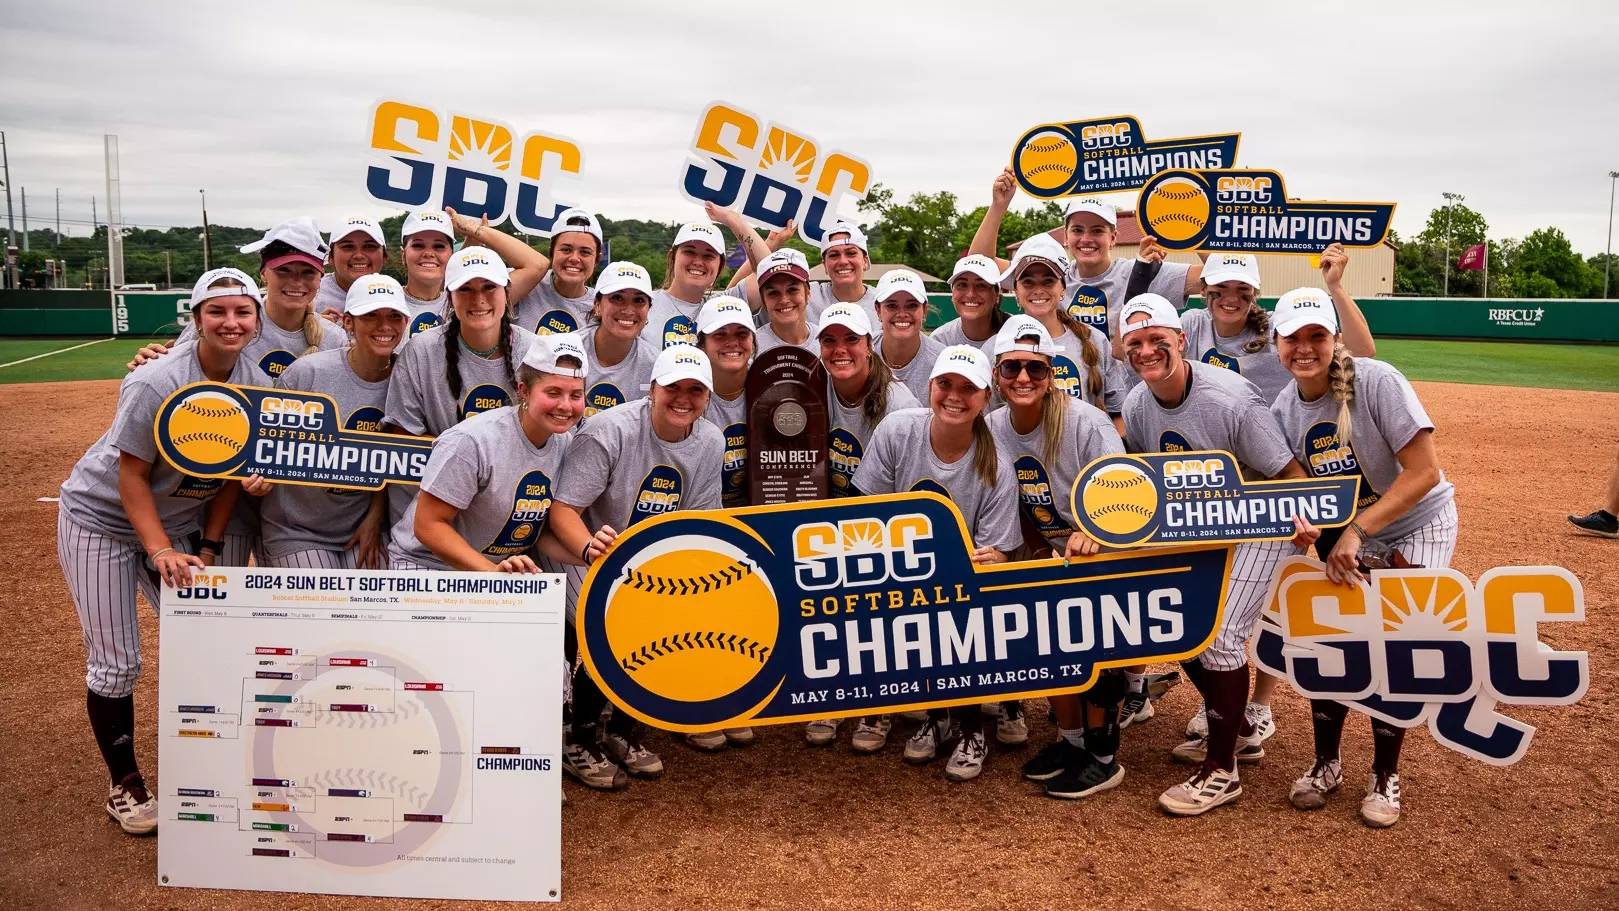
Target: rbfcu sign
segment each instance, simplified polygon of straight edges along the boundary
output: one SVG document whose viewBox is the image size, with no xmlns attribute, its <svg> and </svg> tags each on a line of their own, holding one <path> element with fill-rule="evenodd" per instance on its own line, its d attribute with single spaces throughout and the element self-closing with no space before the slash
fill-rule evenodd
<svg viewBox="0 0 1619 911">
<path fill-rule="evenodd" d="M 400 101 L 383 100 L 374 107 L 371 118 L 366 189 L 371 197 L 385 204 L 412 209 L 453 210 L 475 218 L 487 216 L 494 225 L 510 220 L 524 233 L 549 236 L 556 218 L 568 206 L 555 201 L 559 184 L 581 174 L 582 158 L 578 144 L 565 138 L 534 131 L 519 136 L 512 127 L 498 121 L 437 111 Z"/>
<path fill-rule="evenodd" d="M 952 503 L 930 492 L 705 512 L 680 512 L 638 523 L 591 569 L 579 599 L 581 655 L 609 696 L 634 716 L 662 728 L 689 732 L 1029 697 L 1087 689 L 1105 667 L 1179 660 L 1201 652 L 1217 630 L 1233 549 L 1217 546 L 1118 553 L 1070 564 L 1058 559 L 978 567 L 970 562 L 970 539 Z"/>
<path fill-rule="evenodd" d="M 760 118 L 726 102 L 713 102 L 703 111 L 691 142 L 689 160 L 683 165 L 679 185 L 682 195 L 696 203 L 711 202 L 723 208 L 738 210 L 747 221 L 773 229 L 784 228 L 791 219 L 797 222 L 799 235 L 808 243 L 820 245 L 829 226 L 838 220 L 838 207 L 845 198 L 863 199 L 871 184 L 871 169 L 865 161 L 842 151 L 829 149 L 801 132 Z"/>
</svg>

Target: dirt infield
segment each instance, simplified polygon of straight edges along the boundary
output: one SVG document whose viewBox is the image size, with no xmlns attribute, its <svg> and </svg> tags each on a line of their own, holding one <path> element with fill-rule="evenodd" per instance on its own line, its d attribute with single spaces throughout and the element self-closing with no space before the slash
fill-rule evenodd
<svg viewBox="0 0 1619 911">
<path fill-rule="evenodd" d="M 797 728 L 766 728 L 753 748 L 706 757 L 664 736 L 652 742 L 671 767 L 664 780 L 605 795 L 569 785 L 564 818 L 564 897 L 580 908 L 884 907 L 1333 908 L 1619 908 L 1619 778 L 1612 773 L 1619 631 L 1619 542 L 1572 535 L 1563 515 L 1593 508 L 1619 436 L 1619 394 L 1419 383 L 1418 389 L 1438 425 L 1441 463 L 1457 487 L 1463 529 L 1454 565 L 1471 577 L 1495 565 L 1548 563 L 1570 567 L 1585 584 L 1587 622 L 1577 629 L 1550 627 L 1544 635 L 1556 647 L 1590 650 L 1592 686 L 1582 705 L 1558 710 L 1509 712 L 1540 727 L 1527 758 L 1517 767 L 1496 769 L 1436 746 L 1424 730 L 1412 731 L 1402 766 L 1407 809 L 1399 826 L 1380 832 L 1362 827 L 1356 813 L 1370 759 L 1369 726 L 1353 713 L 1343 746 L 1348 783 L 1323 812 L 1302 815 L 1287 805 L 1287 787 L 1312 756 L 1307 706 L 1291 692 L 1278 696 L 1278 732 L 1262 764 L 1244 768 L 1242 801 L 1197 820 L 1168 820 L 1154 807 L 1157 793 L 1186 773 L 1167 758 L 1196 699 L 1184 685 L 1159 702 L 1160 717 L 1126 733 L 1121 759 L 1129 771 L 1123 786 L 1084 802 L 1047 800 L 1015 774 L 1023 751 L 995 751 L 982 779 L 962 786 L 944 782 L 939 767 L 907 768 L 896 745 L 876 756 L 804 746 Z M 14 908 L 383 908 L 382 900 L 164 889 L 155 884 L 156 840 L 124 837 L 100 810 L 106 778 L 85 719 L 80 631 L 55 556 L 55 504 L 42 503 L 112 417 L 116 384 L 0 385 L 0 425 L 13 429 L 0 457 L 0 519 L 6 534 L 5 600 L 13 620 L 0 676 L 0 780 L 7 784 L 0 819 L 0 906 Z M 143 635 L 146 669 L 138 690 L 139 754 L 149 775 L 155 773 L 156 620 L 148 613 Z M 1033 707 L 1033 744 L 1053 736 L 1040 708 Z M 463 902 L 396 902 L 399 907 L 469 907 Z"/>
</svg>

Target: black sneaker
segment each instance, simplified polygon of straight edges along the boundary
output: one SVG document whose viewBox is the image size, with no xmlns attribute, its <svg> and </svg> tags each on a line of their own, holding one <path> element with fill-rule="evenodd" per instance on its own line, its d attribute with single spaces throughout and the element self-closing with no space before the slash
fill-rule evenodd
<svg viewBox="0 0 1619 911">
<path fill-rule="evenodd" d="M 1047 796 L 1063 799 L 1079 799 L 1117 786 L 1124 779 L 1124 769 L 1116 760 L 1103 764 L 1088 756 L 1089 761 L 1079 766 L 1067 769 L 1046 783 L 1045 792 Z"/>
<path fill-rule="evenodd" d="M 1619 518 L 1604 510 L 1599 510 L 1584 516 L 1568 516 L 1568 521 L 1582 532 L 1609 538 L 1619 538 Z"/>
<path fill-rule="evenodd" d="M 1022 765 L 1022 776 L 1026 779 L 1034 781 L 1045 781 L 1055 778 L 1069 768 L 1077 768 L 1091 761 L 1089 754 L 1081 747 L 1076 746 L 1060 736 L 1056 741 L 1043 748 L 1033 757 Z"/>
</svg>

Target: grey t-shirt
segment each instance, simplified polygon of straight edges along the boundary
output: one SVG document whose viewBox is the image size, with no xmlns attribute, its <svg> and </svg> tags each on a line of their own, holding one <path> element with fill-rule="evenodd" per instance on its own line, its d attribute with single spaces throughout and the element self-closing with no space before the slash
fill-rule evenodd
<svg viewBox="0 0 1619 911">
<path fill-rule="evenodd" d="M 975 346 L 993 358 L 993 352 L 995 340 L 995 333 L 991 332 L 988 338 L 977 340 L 969 338 L 963 328 L 961 318 L 957 317 L 941 325 L 932 332 L 930 337 L 944 346 L 963 344 Z"/>
<path fill-rule="evenodd" d="M 651 374 L 659 353 L 642 338 L 637 339 L 629 354 L 615 365 L 603 364 L 594 346 L 600 325 L 591 325 L 579 334 L 580 345 L 587 351 L 589 363 L 586 382 L 585 415 L 587 419 L 599 413 L 627 402 L 645 398 L 648 394 Z"/>
<path fill-rule="evenodd" d="M 946 346 L 933 338 L 923 334 L 918 352 L 905 366 L 897 367 L 888 363 L 896 379 L 903 383 L 916 399 L 921 403 L 927 403 L 928 397 L 929 376 L 940 354 Z M 873 345 L 879 356 L 883 356 L 882 347 L 883 338 L 878 338 Z"/>
<path fill-rule="evenodd" d="M 459 511 L 453 524 L 458 533 L 470 546 L 493 561 L 531 552 L 543 529 L 554 497 L 554 485 L 574 434 L 554 434 L 537 448 L 523 431 L 517 408 L 508 406 L 472 416 L 438 436 L 424 473 L 421 488 Z M 420 498 L 415 498 L 393 530 L 389 557 L 446 570 L 450 566 L 417 539 L 414 528 Z"/>
<path fill-rule="evenodd" d="M 293 330 L 283 329 L 268 318 L 261 307 L 259 333 L 243 350 L 242 356 L 248 359 L 272 380 L 279 378 L 284 371 L 311 347 L 301 326 Z M 320 337 L 315 348 L 320 351 L 340 349 L 346 346 L 348 339 L 342 327 L 323 318 L 319 319 Z M 195 321 L 184 328 L 176 340 L 176 344 L 196 341 Z"/>
<path fill-rule="evenodd" d="M 722 432 L 725 444 L 722 471 L 722 501 L 724 506 L 731 508 L 748 505 L 747 470 L 748 450 L 747 403 L 745 393 L 739 392 L 735 398 L 728 400 L 716 393 L 712 393 L 703 416 Z"/>
<path fill-rule="evenodd" d="M 949 464 L 940 460 L 929 441 L 929 425 L 934 416 L 928 408 L 911 408 L 892 413 L 876 430 L 854 475 L 853 486 L 865 495 L 888 494 L 924 490 L 938 493 L 952 500 L 961 513 L 975 546 L 990 546 L 1009 554 L 1022 542 L 1017 517 L 1018 494 L 1012 468 L 1012 459 L 997 444 L 997 462 L 994 485 L 986 485 L 975 469 L 978 441 L 974 441 L 962 457 Z"/>
<path fill-rule="evenodd" d="M 808 302 L 806 310 L 809 325 L 814 328 L 825 309 L 839 302 L 835 296 L 830 282 L 810 282 Z M 868 285 L 858 303 L 865 309 L 874 332 L 878 331 L 881 324 L 877 312 L 875 288 Z"/>
<path fill-rule="evenodd" d="M 413 435 L 438 436 L 467 416 L 513 404 L 515 400 L 515 383 L 504 359 L 486 359 L 473 354 L 459 339 L 458 368 L 463 383 L 460 401 L 452 399 L 448 381 L 444 334 L 450 327 L 446 325 L 422 331 L 400 347 L 387 394 L 386 420 Z M 520 363 L 535 335 L 513 325 L 511 342 L 513 370 Z"/>
<path fill-rule="evenodd" d="M 261 536 L 263 549 L 270 557 L 281 558 L 306 550 L 342 550 L 363 519 L 371 501 L 372 492 L 291 484 L 275 484 L 261 502 Z M 350 430 L 381 432 L 389 378 L 374 382 L 364 381 L 354 372 L 345 349 L 312 354 L 293 363 L 276 383 L 279 388 L 328 394 L 336 401 L 340 426 Z"/>
<path fill-rule="evenodd" d="M 1339 439 L 1337 421 L 1339 403 L 1328 393 L 1311 402 L 1301 401 L 1295 382 L 1286 386 L 1271 407 L 1298 461 L 1313 476 L 1358 476 L 1362 479 L 1358 509 L 1368 508 L 1387 492 L 1403 469 L 1396 454 L 1423 430 L 1434 430 L 1434 425 L 1406 378 L 1394 367 L 1382 361 L 1355 357 L 1355 397 L 1351 409 L 1351 439 L 1346 447 Z M 1454 497 L 1454 487 L 1442 474 L 1438 483 L 1406 513 L 1375 535 L 1386 544 L 1415 531 L 1439 513 Z"/>
<path fill-rule="evenodd" d="M 851 407 L 842 404 L 828 379 L 826 398 L 828 411 L 829 493 L 833 496 L 849 496 L 852 479 L 862 460 L 866 447 L 876 428 L 886 417 L 900 410 L 918 407 L 922 405 L 902 382 L 890 382 L 886 388 L 886 407 L 876 421 L 867 418 L 863 405 Z"/>
<path fill-rule="evenodd" d="M 1165 452 L 1219 450 L 1234 454 L 1247 480 L 1274 479 L 1294 457 L 1275 419 L 1254 385 L 1234 372 L 1186 360 L 1193 377 L 1190 393 L 1180 405 L 1169 409 L 1158 402 L 1145 382 L 1136 386 L 1126 398 L 1123 415 L 1126 428 L 1126 444 L 1130 452 Z"/>
<path fill-rule="evenodd" d="M 517 304 L 513 320 L 521 327 L 540 334 L 562 334 L 584 330 L 595 300 L 595 289 L 587 285 L 580 297 L 570 298 L 561 294 L 555 287 L 554 271 L 548 270 L 537 285 Z"/>
<path fill-rule="evenodd" d="M 128 453 L 152 464 L 149 481 L 160 520 L 171 537 L 185 536 L 199 529 L 203 504 L 223 485 L 221 480 L 189 477 L 177 471 L 158 453 L 153 430 L 158 411 L 166 399 L 179 388 L 207 379 L 197 358 L 195 343 L 180 343 L 166 355 L 133 370 L 121 382 L 113 424 L 78 461 L 60 491 L 60 507 L 76 523 L 104 536 L 137 540 L 119 493 L 119 454 Z M 267 387 L 273 382 L 245 356 L 240 356 L 228 380 L 230 384 Z"/>
<path fill-rule="evenodd" d="M 423 300 L 412 297 L 407 290 L 404 296 L 411 315 L 409 335 L 413 336 L 425 330 L 443 324 L 449 305 L 447 291 L 441 291 L 437 298 L 430 300 Z"/>
<path fill-rule="evenodd" d="M 1052 357 L 1053 381 L 1059 389 L 1088 403 L 1095 404 L 1097 390 L 1090 388 L 1089 369 L 1084 363 L 1082 339 L 1071 329 L 1066 329 L 1054 339 L 1061 353 Z M 1123 374 L 1128 370 L 1123 363 L 1111 357 L 1110 344 L 1104 334 L 1094 326 L 1085 326 L 1099 358 L 1098 369 L 1101 375 L 1101 406 L 1110 414 L 1120 413 L 1128 385 Z"/>
<path fill-rule="evenodd" d="M 819 356 L 819 343 L 813 333 L 813 325 L 806 326 L 806 334 L 803 342 L 788 342 L 782 339 L 774 330 L 770 323 L 766 322 L 755 329 L 755 356 L 773 348 L 788 345 L 793 345 Z"/>
<path fill-rule="evenodd" d="M 704 302 L 690 303 L 677 299 L 666 288 L 653 291 L 647 325 L 642 329 L 642 338 L 656 351 L 673 344 L 683 343 L 696 345 L 696 316 Z M 705 301 L 712 294 L 704 294 Z"/>
<path fill-rule="evenodd" d="M 1065 301 L 1070 313 L 1083 322 L 1096 327 L 1109 336 L 1117 335 L 1117 318 L 1124 304 L 1135 259 L 1115 259 L 1106 271 L 1095 277 L 1081 277 L 1075 268 L 1071 268 L 1066 282 Z M 1185 285 L 1190 264 L 1165 262 L 1145 290 L 1163 296 L 1179 310 L 1184 310 L 1186 305 Z"/>
<path fill-rule="evenodd" d="M 1060 545 L 1075 529 L 1069 496 L 1080 471 L 1093 459 L 1124 452 L 1124 445 L 1111 420 L 1098 408 L 1071 397 L 1067 400 L 1060 438 L 1056 442 L 1053 461 L 1047 465 L 1046 445 L 1047 427 L 1040 423 L 1026 435 L 1013 430 L 1011 409 L 1003 407 L 989 414 L 986 419 L 992 436 L 1011 459 L 1022 513 L 1052 544 Z"/>
<path fill-rule="evenodd" d="M 314 299 L 314 308 L 317 314 L 321 313 L 329 309 L 334 309 L 340 312 L 344 311 L 347 292 L 338 285 L 335 273 L 325 273 L 322 278 L 317 288 Z"/>
<path fill-rule="evenodd" d="M 1218 335 L 1211 316 L 1206 309 L 1189 309 L 1182 314 L 1183 329 L 1187 340 L 1186 358 L 1235 371 L 1255 384 L 1265 402 L 1274 402 L 1282 389 L 1292 381 L 1291 375 L 1283 365 L 1270 339 L 1264 338 L 1246 326 L 1238 335 L 1227 338 Z M 1246 352 L 1244 348 L 1258 338 L 1265 344 L 1254 352 Z"/>
<path fill-rule="evenodd" d="M 721 504 L 721 474 L 725 445 L 721 431 L 708 421 L 697 421 L 685 439 L 671 443 L 658 438 L 652 429 L 651 400 L 644 398 L 599 414 L 577 433 L 558 486 L 558 500 L 582 508 L 588 529 L 609 525 L 621 533 L 643 519 L 675 510 L 718 508 Z"/>
</svg>

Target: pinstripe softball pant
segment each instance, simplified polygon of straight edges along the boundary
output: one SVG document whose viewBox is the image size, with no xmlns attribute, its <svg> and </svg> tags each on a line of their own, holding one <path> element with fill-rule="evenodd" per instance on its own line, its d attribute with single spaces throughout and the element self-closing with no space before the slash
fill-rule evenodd
<svg viewBox="0 0 1619 911">
<path fill-rule="evenodd" d="M 1290 540 L 1241 543 L 1236 546 L 1221 623 L 1212 643 L 1198 658 L 1202 666 L 1212 670 L 1237 670 L 1245 667 L 1247 662 L 1247 643 L 1257 623 L 1277 565 L 1283 558 L 1298 552 Z"/>
<path fill-rule="evenodd" d="M 352 550 L 342 550 L 311 549 L 287 554 L 281 557 L 273 557 L 267 554 L 263 555 L 263 565 L 275 568 L 286 568 L 335 570 L 356 568 L 356 556 Z"/>
</svg>

